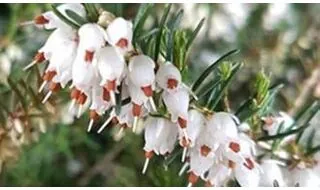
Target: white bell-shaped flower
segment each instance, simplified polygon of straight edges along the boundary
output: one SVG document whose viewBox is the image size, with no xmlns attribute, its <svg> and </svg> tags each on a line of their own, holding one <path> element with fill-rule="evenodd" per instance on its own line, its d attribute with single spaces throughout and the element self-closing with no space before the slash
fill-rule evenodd
<svg viewBox="0 0 320 190">
<path fill-rule="evenodd" d="M 286 113 L 284 112 L 279 112 L 279 116 L 266 118 L 262 118 L 265 122 L 265 126 L 264 124 L 263 129 L 267 131 L 269 136 L 276 135 L 278 131 L 280 126 L 283 125 L 282 128 L 281 132 L 285 131 L 294 124 L 294 119 Z"/>
<path fill-rule="evenodd" d="M 137 86 L 138 86 L 143 89 L 145 93 L 148 97 L 152 95 L 152 87 L 154 83 L 155 79 L 155 71 L 154 73 L 155 64 L 153 60 L 149 57 L 145 55 L 137 55 L 139 56 L 135 56 L 130 60 L 129 67 L 129 76 L 132 82 Z"/>
<path fill-rule="evenodd" d="M 257 187 L 259 184 L 260 178 L 260 174 L 261 172 L 257 163 L 251 158 L 246 158 L 244 163 L 236 164 L 234 170 L 234 175 L 240 186 L 245 187 Z"/>
<path fill-rule="evenodd" d="M 90 108 L 90 120 L 88 128 L 88 130 L 86 131 L 90 132 L 94 122 L 98 120 L 101 115 L 103 115 L 106 110 L 111 106 L 108 102 L 103 99 L 103 88 L 97 85 L 94 85 L 92 89 L 92 100 Z"/>
<path fill-rule="evenodd" d="M 81 115 L 83 106 L 86 102 L 91 93 L 91 89 L 94 85 L 99 83 L 99 77 L 98 72 L 94 66 L 93 64 L 88 64 L 83 58 L 84 53 L 85 51 L 79 47 L 77 53 L 72 69 L 72 84 L 75 88 L 75 89 L 71 94 L 72 102 L 71 107 L 73 106 L 76 101 L 79 105 L 78 114 L 78 118 Z"/>
<path fill-rule="evenodd" d="M 172 63 L 168 62 L 167 63 L 160 65 L 160 66 L 156 74 L 156 80 L 158 85 L 163 89 L 169 91 L 175 90 L 180 87 L 181 81 L 181 76 L 180 72 Z"/>
<path fill-rule="evenodd" d="M 229 139 L 230 138 L 238 138 L 238 132 L 236 124 L 233 118 L 234 117 L 232 114 L 224 112 L 216 112 L 218 113 L 214 113 L 207 123 L 208 132 L 210 132 L 213 138 L 220 142 L 224 142 L 224 141 Z"/>
<path fill-rule="evenodd" d="M 117 17 L 119 18 L 114 19 L 108 26 L 106 30 L 107 34 L 108 43 L 120 49 L 121 52 L 124 53 L 130 51 L 132 48 L 132 37 L 133 35 L 132 22 L 126 20 L 121 17 Z"/>
<path fill-rule="evenodd" d="M 52 11 L 48 11 L 36 17 L 35 17 L 33 21 L 34 23 L 35 24 L 40 27 L 44 27 L 46 29 L 54 29 L 58 28 L 63 29 L 68 29 L 71 27 L 68 25 L 63 21 Z M 81 4 L 77 3 L 65 3 L 67 4 L 62 4 L 58 6 L 57 5 L 57 9 L 62 15 L 70 20 L 76 22 L 66 14 L 66 10 L 70 10 L 76 13 L 80 16 L 84 18 L 86 17 L 86 12 L 84 8 Z"/>
<path fill-rule="evenodd" d="M 156 111 L 156 107 L 152 98 L 153 94 L 155 79 L 155 71 L 154 73 L 155 64 L 153 60 L 149 57 L 145 55 L 137 55 L 139 56 L 134 56 L 130 61 L 128 68 L 129 68 L 129 72 L 128 74 L 130 79 L 132 83 L 141 88 L 145 95 L 148 97 L 154 111 Z"/>
<path fill-rule="evenodd" d="M 197 181 L 199 176 L 202 176 L 205 172 L 209 170 L 214 163 L 214 160 L 210 157 L 203 156 L 198 148 L 195 147 L 190 149 L 190 171 L 188 180 L 189 182 L 188 186 L 190 186 L 194 185 Z"/>
<path fill-rule="evenodd" d="M 126 64 L 125 63 L 124 57 L 118 53 L 114 47 L 109 46 L 101 49 L 97 52 L 97 64 L 100 75 L 102 79 L 100 85 L 103 85 L 109 92 L 111 97 L 111 101 L 115 106 L 115 93 L 117 89 L 117 86 L 120 85 L 123 73 L 124 73 Z"/>
<path fill-rule="evenodd" d="M 179 118 L 186 121 L 188 120 L 188 114 L 189 100 L 189 96 L 188 91 L 182 88 L 178 90 L 172 93 L 171 93 L 164 91 L 162 95 L 163 100 L 168 110 L 171 115 L 171 118 L 172 122 L 177 122 Z M 179 125 L 182 128 L 188 127 L 186 125 L 184 126 Z"/>
<path fill-rule="evenodd" d="M 149 161 L 153 155 L 153 151 L 157 151 L 158 144 L 160 141 L 160 140 L 156 135 L 158 130 L 159 130 L 163 127 L 164 123 L 164 119 L 161 119 L 153 117 L 148 117 L 144 124 L 145 128 L 144 139 L 145 139 L 145 143 L 144 148 L 146 160 L 142 171 L 143 175 L 145 173 L 148 166 Z M 155 153 L 159 154 L 158 152 Z"/>
<path fill-rule="evenodd" d="M 207 182 L 207 186 L 212 186 L 219 187 L 223 186 L 230 177 L 231 173 L 231 169 L 224 164 L 220 163 L 215 163 L 209 170 L 209 172 L 206 180 Z"/>
<path fill-rule="evenodd" d="M 61 29 L 56 29 L 51 33 L 46 42 L 38 51 L 36 55 L 34 57 L 32 62 L 23 69 L 26 70 L 30 68 L 36 64 L 39 64 L 45 61 L 50 59 L 54 51 L 59 51 L 59 48 L 61 48 L 61 45 L 65 45 L 73 41 L 77 41 L 77 37 L 75 32 L 74 31 L 66 32 Z"/>
<path fill-rule="evenodd" d="M 269 160 L 262 160 L 260 165 L 263 172 L 261 174 L 259 185 L 259 186 L 266 187 L 273 187 L 274 185 L 274 183 L 276 180 L 280 187 L 281 187 L 285 186 L 285 182 L 283 176 L 279 163 L 275 160 L 267 159 Z"/>
<path fill-rule="evenodd" d="M 158 151 L 161 155 L 165 155 L 170 154 L 173 150 L 175 146 L 175 142 L 177 141 L 178 133 L 178 129 L 175 124 L 170 121 L 166 119 L 162 119 L 164 120 L 160 129 L 159 128 L 156 135 L 158 139 L 159 139 L 161 143 L 158 144 Z M 158 133 L 158 137 L 157 135 Z"/>
<path fill-rule="evenodd" d="M 79 48 L 80 48 L 85 51 L 79 53 L 83 54 L 81 55 L 85 62 L 90 63 L 91 63 L 94 57 L 95 53 L 99 50 L 104 46 L 105 46 L 106 41 L 105 40 L 105 36 L 103 28 L 97 24 L 93 23 L 89 23 L 82 25 L 78 31 L 79 39 Z"/>
<path fill-rule="evenodd" d="M 72 66 L 76 56 L 78 44 L 77 41 L 73 40 L 67 40 L 69 41 L 65 41 L 60 44 L 59 48 L 56 48 L 52 53 L 52 55 L 49 60 L 49 64 L 47 69 L 46 72 L 51 71 L 56 71 L 55 81 L 60 83 L 63 89 L 65 87 L 68 82 L 72 79 Z"/>
<path fill-rule="evenodd" d="M 201 133 L 202 130 L 205 125 L 205 119 L 204 115 L 200 112 L 196 110 L 190 110 L 188 113 L 188 121 L 186 131 L 187 134 L 189 139 L 185 139 L 185 132 L 184 134 L 183 130 L 179 130 L 179 135 L 180 145 L 184 148 L 182 156 L 182 162 L 184 162 L 186 154 L 187 148 L 190 147 L 194 147 L 198 138 Z"/>
<path fill-rule="evenodd" d="M 131 109 L 132 111 L 132 104 L 130 103 L 128 104 L 127 104 L 121 107 L 121 110 L 118 116 L 117 117 L 118 121 L 120 125 L 124 124 L 131 128 L 132 127 L 133 119 L 133 115 Z"/>
<path fill-rule="evenodd" d="M 137 123 L 140 116 L 141 118 L 142 109 L 145 104 L 148 100 L 148 98 L 144 93 L 141 88 L 132 83 L 132 82 L 130 78 L 126 78 L 127 87 L 129 94 L 131 98 L 132 106 L 132 111 L 131 111 L 134 117 L 133 128 L 133 132 L 135 132 L 137 125 Z"/>
</svg>

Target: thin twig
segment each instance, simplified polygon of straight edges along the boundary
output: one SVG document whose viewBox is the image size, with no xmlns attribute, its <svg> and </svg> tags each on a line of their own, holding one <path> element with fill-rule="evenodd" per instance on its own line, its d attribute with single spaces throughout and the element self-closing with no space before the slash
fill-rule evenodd
<svg viewBox="0 0 320 190">
<path fill-rule="evenodd" d="M 320 80 L 320 66 L 318 66 L 312 73 L 310 77 L 304 82 L 303 89 L 302 89 L 300 94 L 296 100 L 295 101 L 293 106 L 289 112 L 290 115 L 295 116 L 300 109 L 306 104 L 308 99 L 313 92 L 314 89 L 316 85 Z"/>
</svg>

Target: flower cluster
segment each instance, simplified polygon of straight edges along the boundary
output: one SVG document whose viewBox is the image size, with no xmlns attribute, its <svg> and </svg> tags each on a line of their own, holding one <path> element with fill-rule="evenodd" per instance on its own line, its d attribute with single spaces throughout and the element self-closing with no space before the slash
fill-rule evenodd
<svg viewBox="0 0 320 190">
<path fill-rule="evenodd" d="M 144 147 L 145 155 L 145 162 L 141 173 L 145 173 L 151 159 L 155 154 L 165 156 L 172 153 L 178 142 L 182 151 L 182 156 L 181 160 L 184 164 L 181 170 L 180 175 L 188 168 L 188 186 L 195 185 L 200 178 L 205 181 L 207 186 L 223 186 L 231 179 L 235 179 L 242 186 L 269 186 L 276 180 L 282 187 L 285 183 L 280 170 L 273 160 L 256 161 L 257 151 L 262 149 L 252 139 L 249 125 L 245 123 L 240 124 L 239 119 L 231 113 L 206 111 L 198 107 L 190 107 L 191 96 L 197 101 L 197 98 L 188 86 L 183 83 L 180 70 L 171 62 L 155 60 L 135 49 L 132 43 L 133 39 L 133 26 L 132 22 L 121 17 L 116 17 L 107 12 L 102 12 L 96 22 L 82 24 L 78 29 L 74 29 L 66 23 L 52 11 L 48 11 L 34 18 L 33 23 L 38 27 L 53 30 L 46 42 L 38 51 L 33 60 L 25 69 L 26 70 L 37 64 L 48 62 L 39 91 L 47 91 L 42 103 L 48 101 L 52 94 L 57 92 L 62 88 L 66 88 L 69 83 L 71 101 L 69 111 L 79 117 L 89 108 L 90 121 L 87 129 L 89 133 L 95 123 L 107 113 L 109 116 L 97 132 L 101 133 L 112 120 L 120 125 L 119 133 L 130 127 L 134 133 L 139 122 L 143 123 L 145 143 Z M 295 129 L 294 120 L 284 112 L 280 112 L 280 117 L 261 117 L 264 124 L 262 128 L 267 135 L 273 136 L 288 129 Z M 85 18 L 88 14 L 82 4 L 62 4 L 56 8 L 65 18 L 74 21 L 66 11 L 70 10 Z M 287 136 L 283 142 L 288 143 L 296 136 Z M 164 110 L 165 114 L 158 114 Z"/>
<path fill-rule="evenodd" d="M 134 132 L 139 119 L 147 115 L 151 112 L 157 112 L 157 108 L 154 101 L 154 92 L 161 92 L 161 98 L 166 106 L 171 116 L 171 120 L 164 123 L 177 126 L 172 128 L 172 132 L 165 134 L 163 138 L 169 138 L 171 142 L 175 142 L 175 134 L 180 130 L 184 137 L 188 141 L 187 122 L 188 118 L 189 98 L 189 94 L 190 90 L 182 83 L 180 71 L 171 63 L 167 62 L 156 65 L 155 61 L 146 55 L 134 51 L 132 45 L 132 23 L 120 17 L 113 18 L 105 28 L 96 23 L 88 23 L 81 26 L 77 31 L 64 23 L 51 11 L 49 11 L 35 18 L 33 23 L 46 29 L 54 29 L 44 45 L 38 51 L 32 63 L 25 67 L 26 70 L 34 65 L 48 61 L 49 63 L 43 76 L 43 82 L 40 87 L 39 92 L 43 91 L 48 85 L 48 91 L 42 103 L 46 102 L 54 92 L 66 87 L 68 83 L 72 81 L 71 88 L 71 100 L 70 111 L 74 110 L 76 105 L 78 106 L 77 116 L 80 117 L 84 110 L 85 104 L 90 104 L 90 119 L 88 131 L 90 131 L 95 121 L 104 114 L 107 110 L 111 110 L 110 116 L 99 130 L 99 134 L 113 118 L 124 128 L 127 127 L 132 128 Z M 67 17 L 66 10 L 71 10 L 84 17 L 86 14 L 81 4 L 64 4 L 57 7 L 58 10 Z M 115 110 L 117 94 L 121 94 L 121 99 L 124 100 L 130 97 L 131 103 L 122 106 L 120 113 L 117 114 Z M 159 136 L 163 136 L 160 129 L 155 135 Z M 147 126 L 146 134 L 149 134 Z M 153 125 L 154 121 L 150 121 Z"/>
</svg>

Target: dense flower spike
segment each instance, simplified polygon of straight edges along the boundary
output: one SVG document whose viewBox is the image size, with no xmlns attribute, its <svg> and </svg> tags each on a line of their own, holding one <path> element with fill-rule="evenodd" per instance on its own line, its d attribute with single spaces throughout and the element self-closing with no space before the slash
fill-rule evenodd
<svg viewBox="0 0 320 190">
<path fill-rule="evenodd" d="M 265 149 L 277 149 L 277 143 L 270 145 L 268 139 L 264 141 L 266 145 L 262 146 L 260 137 L 266 134 L 272 138 L 281 132 L 296 128 L 294 119 L 284 112 L 270 117 L 270 113 L 255 115 L 254 119 L 245 119 L 241 121 L 229 111 L 225 112 L 216 110 L 230 110 L 221 104 L 228 104 L 228 98 L 221 100 L 216 108 L 212 109 L 202 105 L 198 100 L 194 92 L 184 82 L 181 71 L 176 67 L 179 63 L 164 61 L 162 42 L 161 38 L 160 58 L 155 61 L 139 48 L 139 43 L 132 45 L 133 31 L 133 23 L 121 17 L 116 18 L 113 14 L 103 10 L 97 12 L 96 23 L 92 21 L 91 15 L 87 14 L 82 4 L 63 4 L 56 7 L 65 18 L 61 20 L 53 11 L 46 12 L 36 17 L 32 23 L 41 28 L 53 30 L 46 42 L 37 52 L 31 64 L 25 67 L 25 71 L 38 63 L 48 62 L 42 78 L 43 82 L 38 90 L 47 92 L 42 102 L 46 102 L 52 94 L 72 83 L 70 96 L 71 102 L 69 109 L 70 115 L 80 117 L 87 107 L 90 121 L 87 130 L 89 133 L 98 120 L 105 119 L 103 124 L 96 133 L 101 133 L 110 123 L 115 124 L 118 131 L 114 138 L 121 137 L 131 129 L 137 134 L 144 130 L 144 148 L 145 162 L 141 173 L 146 173 L 150 160 L 156 155 L 167 157 L 176 148 L 183 149 L 181 160 L 183 165 L 179 173 L 180 177 L 186 170 L 188 174 L 188 186 L 193 186 L 200 180 L 204 181 L 206 186 L 225 186 L 229 180 L 236 180 L 240 186 L 282 186 L 299 184 L 301 186 L 319 185 L 320 154 L 315 155 L 315 160 L 310 159 L 308 155 L 300 154 L 298 144 L 291 138 L 296 138 L 296 134 L 291 134 L 278 141 L 280 146 L 285 142 L 295 151 L 293 155 L 294 159 L 292 172 L 293 177 L 288 180 L 283 173 L 281 166 L 277 160 L 269 159 L 265 153 Z M 10 134 L 15 144 L 22 144 L 16 136 L 23 136 L 24 124 L 19 118 L 12 118 L 13 127 Z M 71 10 L 85 19 L 79 23 L 67 14 L 67 10 Z M 65 19 L 72 21 L 80 26 L 71 27 Z M 264 158 L 259 159 L 257 152 Z M 216 89 L 223 87 L 220 83 Z M 240 119 L 244 117 L 237 112 Z M 199 88 L 196 93 L 201 95 Z"/>
</svg>

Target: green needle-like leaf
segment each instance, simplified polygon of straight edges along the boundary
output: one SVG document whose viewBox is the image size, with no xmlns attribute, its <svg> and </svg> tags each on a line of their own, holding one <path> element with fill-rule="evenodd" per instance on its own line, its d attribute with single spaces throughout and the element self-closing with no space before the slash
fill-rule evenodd
<svg viewBox="0 0 320 190">
<path fill-rule="evenodd" d="M 66 10 L 66 14 L 72 19 L 79 25 L 82 25 L 87 23 L 89 22 L 85 19 L 87 18 L 84 18 L 79 15 L 73 11 L 71 10 Z"/>
<path fill-rule="evenodd" d="M 143 26 L 151 8 L 154 5 L 152 4 L 141 4 L 133 22 L 133 44 L 134 46 L 137 41 L 137 38 L 138 36 L 141 32 L 143 28 Z"/>
<path fill-rule="evenodd" d="M 306 129 L 309 125 L 305 125 L 300 127 L 299 127 L 296 129 L 295 129 L 285 132 L 270 136 L 265 136 L 258 139 L 258 141 L 265 141 L 277 139 L 286 137 L 287 136 L 294 134 L 296 134 Z"/>
<path fill-rule="evenodd" d="M 25 112 L 29 111 L 27 109 L 27 104 L 24 96 L 23 95 L 23 94 L 19 89 L 16 84 L 16 82 L 15 82 L 10 78 L 8 78 L 8 83 L 12 89 L 16 94 L 18 96 L 19 100 L 20 101 Z"/>
<path fill-rule="evenodd" d="M 158 27 L 159 27 L 159 31 L 156 38 L 155 48 L 154 55 L 154 61 L 158 62 L 157 61 L 160 53 L 161 40 L 163 32 L 165 28 L 165 24 L 167 20 L 172 4 L 167 4 L 164 10 L 164 12 L 160 21 L 160 23 Z"/>
<path fill-rule="evenodd" d="M 242 66 L 244 64 L 240 63 L 236 63 L 234 66 L 232 71 L 229 77 L 226 81 L 223 81 L 219 90 L 216 94 L 215 92 L 214 98 L 211 99 L 213 100 L 209 100 L 207 106 L 208 104 L 208 108 L 213 111 L 219 102 L 222 97 L 223 94 L 231 82 L 235 75 L 239 70 Z"/>
<path fill-rule="evenodd" d="M 210 73 L 211 75 L 212 71 L 213 71 L 218 67 L 222 60 L 229 56 L 238 52 L 240 52 L 236 49 L 234 50 L 232 50 L 222 56 L 212 64 L 203 72 L 202 73 L 194 83 L 192 86 L 192 91 L 196 92 L 197 90 L 201 85 L 204 80 L 205 82 L 205 80 Z"/>
<path fill-rule="evenodd" d="M 96 22 L 98 21 L 98 17 L 99 17 L 98 11 L 94 4 L 90 3 L 83 3 L 83 5 L 85 8 L 87 15 L 88 20 L 91 22 Z"/>
<path fill-rule="evenodd" d="M 192 43 L 198 34 L 204 23 L 205 19 L 206 18 L 202 18 L 200 22 L 198 24 L 194 31 L 192 33 L 188 40 L 188 42 L 186 46 L 187 51 L 190 47 Z"/>
<path fill-rule="evenodd" d="M 68 25 L 75 29 L 79 29 L 81 27 L 75 23 L 74 22 L 70 20 L 66 17 L 59 11 L 55 5 L 52 5 L 53 12 L 54 12 L 56 16 L 57 16 L 64 22 Z"/>
</svg>

